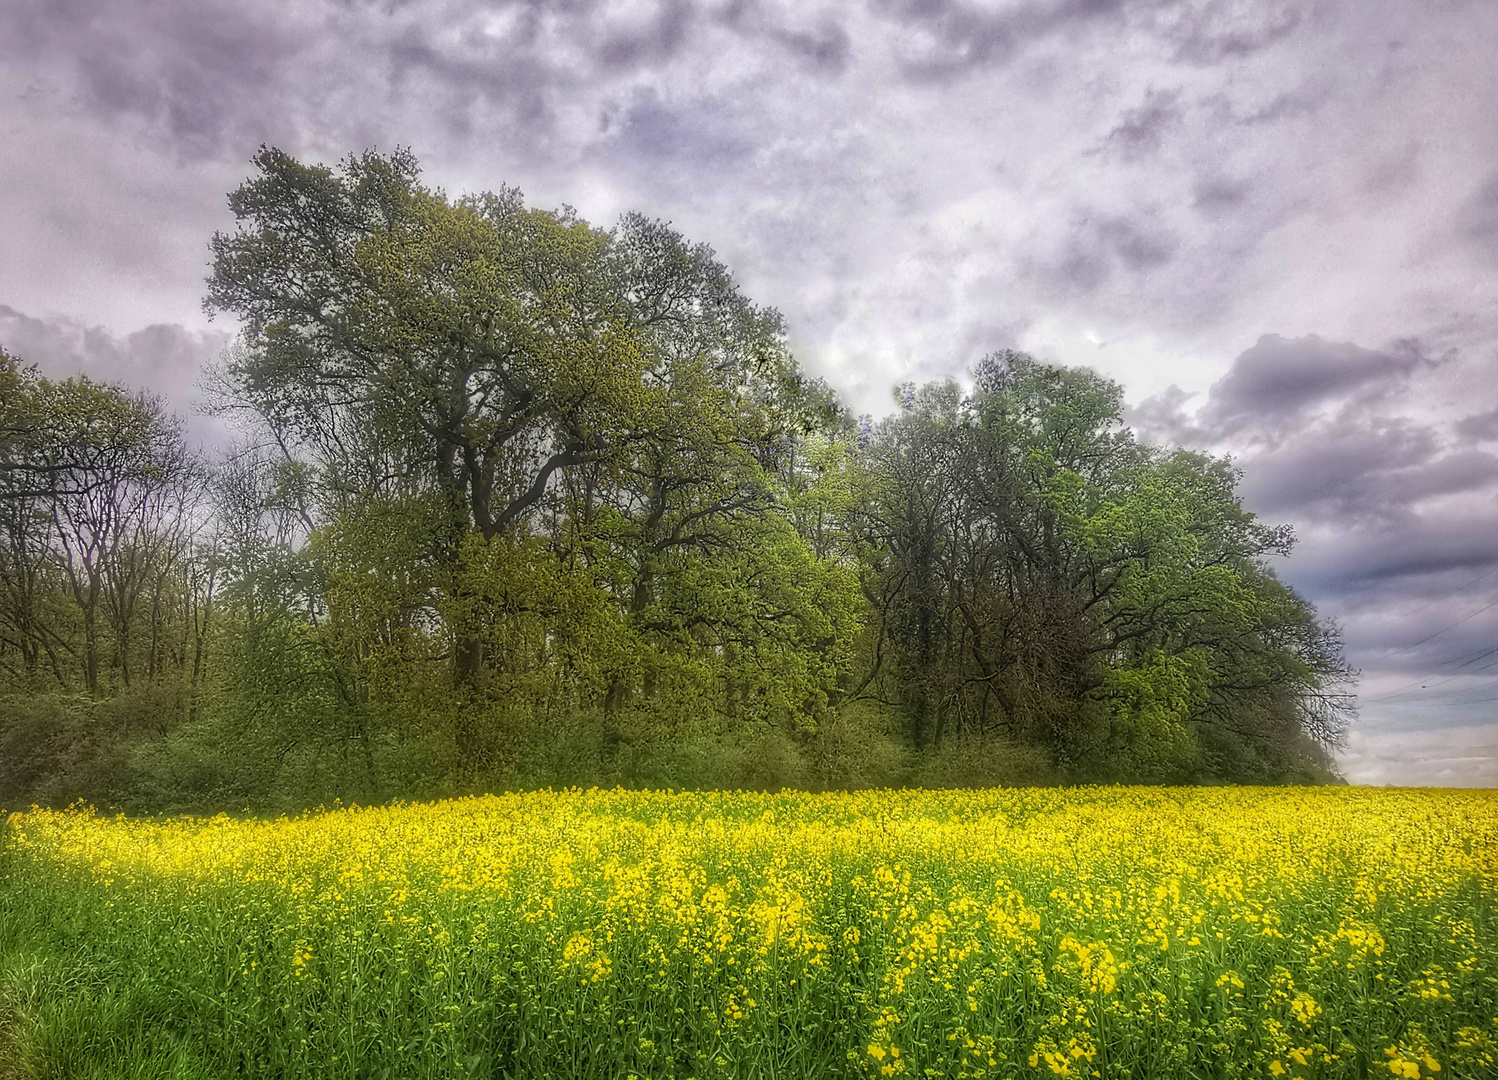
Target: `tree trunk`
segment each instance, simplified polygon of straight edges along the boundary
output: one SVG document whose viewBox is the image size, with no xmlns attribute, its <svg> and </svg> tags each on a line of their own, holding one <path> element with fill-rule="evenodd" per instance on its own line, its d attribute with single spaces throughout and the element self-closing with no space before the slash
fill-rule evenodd
<svg viewBox="0 0 1498 1080">
<path fill-rule="evenodd" d="M 475 636 L 464 635 L 459 637 L 455 644 L 454 659 L 454 681 L 456 686 L 478 689 L 482 683 L 485 666 L 485 656 L 482 641 Z"/>
</svg>

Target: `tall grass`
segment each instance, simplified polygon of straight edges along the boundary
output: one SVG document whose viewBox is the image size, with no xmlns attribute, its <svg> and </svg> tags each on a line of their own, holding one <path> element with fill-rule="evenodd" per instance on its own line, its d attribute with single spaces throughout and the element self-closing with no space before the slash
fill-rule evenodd
<svg viewBox="0 0 1498 1080">
<path fill-rule="evenodd" d="M 1347 789 L 1097 789 L 808 795 L 551 792 L 371 809 L 342 809 L 283 820 L 186 819 L 141 821 L 44 810 L 11 818 L 0 863 L 0 1049 L 17 1075 L 43 1077 L 931 1077 L 1494 1077 L 1498 1064 L 1498 794 Z"/>
</svg>

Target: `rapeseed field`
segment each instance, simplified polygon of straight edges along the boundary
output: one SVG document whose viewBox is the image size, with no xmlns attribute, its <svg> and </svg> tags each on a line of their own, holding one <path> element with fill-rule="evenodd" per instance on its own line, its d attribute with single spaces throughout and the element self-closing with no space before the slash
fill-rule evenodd
<svg viewBox="0 0 1498 1080">
<path fill-rule="evenodd" d="M 39 1077 L 618 1077 L 622 1078 L 815 1077 L 1498 1077 L 1498 793 L 1331 789 L 1090 789 L 826 794 L 547 792 L 375 808 L 341 808 L 278 820 L 116 820 L 81 809 L 13 815 L 0 853 L 0 1006 L 11 1070 Z"/>
</svg>

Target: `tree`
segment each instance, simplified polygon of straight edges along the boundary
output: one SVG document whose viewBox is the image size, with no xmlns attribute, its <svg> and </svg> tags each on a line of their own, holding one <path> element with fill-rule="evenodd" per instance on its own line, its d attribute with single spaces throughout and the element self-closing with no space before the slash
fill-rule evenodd
<svg viewBox="0 0 1498 1080">
<path fill-rule="evenodd" d="M 411 156 L 362 154 L 333 169 L 305 166 L 274 150 L 258 155 L 259 175 L 230 196 L 240 229 L 216 238 L 207 307 L 240 315 L 244 331 L 223 372 L 225 407 L 249 411 L 283 459 L 304 510 L 308 616 L 371 701 L 421 683 L 430 665 L 450 656 L 452 727 L 461 757 L 497 761 L 494 741 L 520 721 L 595 709 L 613 724 L 644 715 L 803 724 L 828 710 L 859 620 L 851 572 L 808 550 L 806 538 L 784 524 L 798 441 L 840 422 L 830 391 L 802 375 L 786 347 L 780 316 L 747 301 L 707 246 L 690 244 L 665 224 L 629 214 L 610 232 L 592 228 L 572 213 L 531 210 L 512 189 L 452 200 L 421 185 Z"/>
<path fill-rule="evenodd" d="M 1268 571 L 1264 557 L 1289 550 L 1289 532 L 1260 525 L 1236 500 L 1236 474 L 1225 461 L 1139 446 L 1120 422 L 1120 388 L 1086 370 L 1050 367 L 1010 352 L 980 363 L 971 396 L 949 383 L 904 389 L 902 412 L 879 427 L 862 457 L 861 512 L 856 525 L 865 549 L 865 587 L 880 626 L 874 682 L 903 707 L 913 742 L 940 741 L 951 726 L 1037 741 L 1072 771 L 1124 778 L 1184 779 L 1196 775 L 1280 774 L 1319 760 L 1339 735 L 1349 702 L 1339 689 L 1347 674 L 1334 633 Z"/>
<path fill-rule="evenodd" d="M 390 496 L 430 500 L 451 520 L 431 558 L 452 567 L 470 527 L 488 541 L 516 535 L 562 470 L 582 470 L 585 502 L 615 479 L 639 445 L 672 438 L 682 381 L 698 378 L 743 392 L 760 443 L 773 444 L 783 417 L 805 409 L 805 387 L 784 349 L 778 316 L 746 303 L 706 248 L 688 246 L 666 227 L 632 215 L 612 234 L 591 228 L 568 210 L 556 214 L 528 209 L 512 188 L 453 201 L 418 184 L 416 161 L 407 153 L 351 157 L 338 171 L 303 165 L 269 148 L 255 159 L 261 175 L 230 195 L 239 231 L 216 237 L 206 307 L 242 317 L 243 345 L 225 372 L 230 401 L 260 418 L 291 459 L 307 455 L 321 468 L 331 498 Z M 484 667 L 480 641 L 459 641 L 455 663 L 460 680 L 473 681 Z"/>
<path fill-rule="evenodd" d="M 136 627 L 144 620 L 149 638 L 144 662 L 152 675 L 160 663 L 169 581 L 177 571 L 198 471 L 182 440 L 179 427 L 157 400 L 80 378 L 53 383 L 7 357 L 0 360 L 0 381 L 8 390 L 0 420 L 4 469 L 0 469 L 0 515 L 3 519 L 4 642 L 18 653 L 27 678 L 35 679 L 44 656 L 58 683 L 66 685 L 69 657 L 77 661 L 86 691 L 98 695 L 107 637 L 112 650 L 111 665 L 130 684 Z M 58 606 L 59 586 L 71 602 L 70 609 Z M 76 613 L 80 632 L 75 635 L 68 624 Z"/>
</svg>

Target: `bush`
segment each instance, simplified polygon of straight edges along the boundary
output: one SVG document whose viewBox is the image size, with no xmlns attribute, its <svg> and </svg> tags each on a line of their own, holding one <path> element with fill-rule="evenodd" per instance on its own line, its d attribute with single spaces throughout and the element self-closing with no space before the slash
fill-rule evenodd
<svg viewBox="0 0 1498 1080">
<path fill-rule="evenodd" d="M 922 755 L 909 777 L 910 786 L 928 788 L 975 788 L 1053 785 L 1063 780 L 1043 748 L 995 736 L 964 736 L 945 741 L 940 747 Z"/>
<path fill-rule="evenodd" d="M 823 723 L 803 747 L 808 785 L 813 790 L 850 790 L 899 786 L 906 766 L 906 750 L 891 732 L 891 720 L 882 709 L 870 703 L 856 702 L 841 709 Z"/>
<path fill-rule="evenodd" d="M 131 741 L 167 732 L 179 724 L 183 713 L 181 687 L 171 681 L 130 687 L 111 699 L 99 700 L 75 694 L 8 695 L 0 699 L 0 806 L 17 810 L 31 805 L 62 806 L 80 800 L 103 806 L 116 802 Z"/>
</svg>

